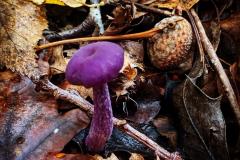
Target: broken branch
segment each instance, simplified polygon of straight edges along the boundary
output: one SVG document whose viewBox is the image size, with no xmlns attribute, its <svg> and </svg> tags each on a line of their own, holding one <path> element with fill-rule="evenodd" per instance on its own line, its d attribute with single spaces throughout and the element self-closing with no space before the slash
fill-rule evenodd
<svg viewBox="0 0 240 160">
<path fill-rule="evenodd" d="M 155 142 L 149 138 L 145 135 L 141 133 L 128 124 L 125 120 L 120 120 L 116 118 L 113 118 L 113 122 L 115 126 L 122 130 L 129 135 L 134 138 L 141 142 L 147 146 L 151 149 L 160 157 L 167 160 L 183 160 L 177 152 L 171 153 L 166 150 L 160 146 Z M 46 78 L 46 79 L 41 80 L 37 83 L 41 86 L 41 88 L 48 91 L 52 94 L 57 98 L 59 99 L 66 100 L 78 106 L 82 109 L 87 112 L 89 116 L 93 116 L 92 115 L 94 111 L 93 105 L 80 96 L 81 95 L 74 94 L 68 91 L 62 89 L 58 87 L 53 84 Z"/>
</svg>

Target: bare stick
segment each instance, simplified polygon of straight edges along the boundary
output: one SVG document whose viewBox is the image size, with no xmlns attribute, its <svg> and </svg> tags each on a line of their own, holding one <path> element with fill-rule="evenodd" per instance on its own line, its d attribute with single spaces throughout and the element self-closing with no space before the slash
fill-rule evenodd
<svg viewBox="0 0 240 160">
<path fill-rule="evenodd" d="M 163 14 L 167 16 L 171 16 L 174 15 L 170 12 L 166 10 L 162 10 L 157 8 L 150 7 L 139 3 L 134 3 L 134 5 L 143 10 L 157 14 L 161 14 L 159 15 Z M 125 1 L 123 2 L 129 4 L 132 2 L 127 1 Z"/>
<path fill-rule="evenodd" d="M 114 125 L 132 137 L 136 139 L 144 144 L 154 151 L 157 155 L 158 156 L 166 160 L 183 160 L 177 152 L 171 153 L 166 150 L 160 146 L 155 142 L 129 125 L 125 120 L 120 120 L 116 118 L 113 118 Z M 89 114 L 90 117 L 93 113 L 94 109 L 93 105 L 80 96 L 76 94 L 74 94 L 66 90 L 64 90 L 58 87 L 53 84 L 46 78 L 47 79 L 41 80 L 37 83 L 41 86 L 42 89 L 46 90 L 52 94 L 57 98 L 59 99 L 66 100 L 78 106 Z"/>
<path fill-rule="evenodd" d="M 44 44 L 35 48 L 37 51 L 51 47 L 72 43 L 76 43 L 84 41 L 88 41 L 105 40 L 118 40 L 131 39 L 135 39 L 151 37 L 152 36 L 160 30 L 159 28 L 152 28 L 154 29 L 150 29 L 150 30 L 138 33 L 136 33 L 124 35 L 109 36 L 91 37 L 78 38 L 63 40 L 50 43 Z"/>
<path fill-rule="evenodd" d="M 197 14 L 194 9 L 191 9 L 190 11 L 194 19 L 200 34 L 202 44 L 210 59 L 218 74 L 221 81 L 223 85 L 224 91 L 225 91 L 233 111 L 237 119 L 239 127 L 240 125 L 240 110 L 239 105 L 237 101 L 237 99 L 229 80 L 219 59 L 212 45 L 207 36 L 203 26 Z"/>
</svg>

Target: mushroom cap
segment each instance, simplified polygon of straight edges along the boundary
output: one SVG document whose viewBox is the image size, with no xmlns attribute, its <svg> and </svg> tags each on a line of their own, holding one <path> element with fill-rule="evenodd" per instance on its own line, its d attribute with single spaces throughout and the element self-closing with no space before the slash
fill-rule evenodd
<svg viewBox="0 0 240 160">
<path fill-rule="evenodd" d="M 78 85 L 83 85 L 87 87 L 91 87 L 99 85 L 106 83 L 116 77 L 120 69 L 122 68 L 124 60 L 124 52 L 122 48 L 118 45 L 114 43 L 105 41 L 103 42 L 98 42 L 92 43 L 80 48 L 81 49 L 77 50 L 67 65 L 65 75 L 66 73 L 66 78 L 70 83 Z"/>
</svg>

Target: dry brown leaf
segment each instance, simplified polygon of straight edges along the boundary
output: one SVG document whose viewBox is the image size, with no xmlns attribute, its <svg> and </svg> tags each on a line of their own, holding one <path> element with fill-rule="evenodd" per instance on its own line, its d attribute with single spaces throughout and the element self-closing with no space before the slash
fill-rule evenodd
<svg viewBox="0 0 240 160">
<path fill-rule="evenodd" d="M 59 105 L 53 96 L 43 92 L 39 93 L 35 91 L 35 85 L 27 78 L 8 71 L 4 72 L 0 72 L 1 77 L 0 78 L 0 138 L 1 142 L 0 149 L 0 159 L 16 159 L 33 160 L 48 159 L 47 157 L 51 154 L 59 153 L 64 147 L 74 136 L 76 133 L 88 126 L 89 119 L 85 112 L 81 111 L 80 109 L 76 109 L 60 114 L 58 110 Z"/>
<path fill-rule="evenodd" d="M 133 41 L 125 41 L 120 44 L 124 49 L 124 63 L 122 68 L 119 72 L 123 74 L 119 77 L 118 78 L 118 85 L 113 88 L 112 88 L 118 97 L 122 95 L 124 95 L 128 93 L 127 89 L 134 86 L 135 84 L 134 82 L 138 74 L 138 70 L 136 69 L 141 69 L 139 70 L 144 71 L 144 63 L 143 65 L 144 51 L 143 45 L 141 42 Z"/>
<path fill-rule="evenodd" d="M 141 155 L 136 153 L 132 153 L 130 158 L 128 159 L 131 160 L 144 160 L 143 156 L 141 156 Z"/>
<path fill-rule="evenodd" d="M 118 97 L 122 95 L 126 95 L 128 93 L 127 89 L 131 87 L 135 86 L 135 85 L 134 81 L 130 80 L 131 81 L 127 80 L 123 80 L 122 83 L 123 85 L 120 86 L 114 89 L 115 92 L 117 97 Z"/>
<path fill-rule="evenodd" d="M 109 17 L 112 18 L 113 18 L 113 20 L 111 24 L 109 25 L 104 34 L 107 35 L 114 35 L 120 33 L 122 30 L 128 28 L 133 18 L 132 13 L 132 7 L 129 5 L 123 6 L 119 5 L 114 9 L 112 14 L 113 14 L 114 17 Z"/>
<path fill-rule="evenodd" d="M 51 74 L 55 75 L 53 74 L 65 73 L 65 71 L 67 64 L 67 60 L 64 58 L 63 53 L 63 46 L 56 46 L 58 47 L 54 47 L 53 50 L 52 58 L 54 59 L 54 63 L 53 64 L 52 63 L 50 67 L 51 71 Z"/>
<path fill-rule="evenodd" d="M 38 70 L 38 66 L 35 60 L 36 57 L 34 48 L 41 37 L 43 29 L 47 28 L 47 22 L 45 18 L 44 10 L 40 7 L 33 4 L 32 2 L 19 0 L 5 0 L 0 2 L 1 9 L 0 14 L 0 23 L 1 27 L 0 28 L 0 54 L 1 52 L 0 64 L 5 66 L 13 71 L 16 71 L 23 75 L 34 78 L 38 78 L 41 72 Z"/>
<path fill-rule="evenodd" d="M 73 85 L 66 81 L 65 81 L 61 83 L 60 86 L 62 88 L 66 90 L 75 90 L 84 98 L 91 97 L 89 98 L 93 99 L 93 92 L 92 88 L 87 88 L 81 85 Z"/>
<path fill-rule="evenodd" d="M 169 118 L 168 117 L 160 116 L 162 117 L 158 117 L 158 118 L 153 120 L 153 123 L 154 125 L 157 129 L 160 134 L 165 137 L 169 139 L 170 142 L 173 147 L 176 147 L 177 143 L 177 131 L 176 131 L 171 123 Z"/>
</svg>

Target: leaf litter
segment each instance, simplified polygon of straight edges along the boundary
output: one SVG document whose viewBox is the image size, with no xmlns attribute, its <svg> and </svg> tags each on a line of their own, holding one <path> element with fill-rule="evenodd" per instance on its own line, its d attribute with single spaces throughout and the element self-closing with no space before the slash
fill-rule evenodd
<svg viewBox="0 0 240 160">
<path fill-rule="evenodd" d="M 89 127 L 90 115 L 79 109 L 73 99 L 63 98 L 57 94 L 38 84 L 43 79 L 48 79 L 57 86 L 67 91 L 73 96 L 80 96 L 92 102 L 92 90 L 81 86 L 75 86 L 68 83 L 64 77 L 65 68 L 73 51 L 79 48 L 79 43 L 69 44 L 52 48 L 48 50 L 35 52 L 35 48 L 40 39 L 40 44 L 49 43 L 47 38 L 53 36 L 52 41 L 81 36 L 99 36 L 97 27 L 93 34 L 94 21 L 86 21 L 82 23 L 84 18 L 88 19 L 86 15 L 90 6 L 83 1 L 38 1 L 38 5 L 26 0 L 20 1 L 1 1 L 0 27 L 0 50 L 2 54 L 0 61 L 1 70 L 0 79 L 0 106 L 1 111 L 0 118 L 0 157 L 10 159 L 129 159 L 134 160 L 141 159 L 172 159 L 165 157 L 152 149 L 148 139 L 151 139 L 171 153 L 178 151 L 183 159 L 238 159 L 240 140 L 239 135 L 239 127 L 236 119 L 229 106 L 228 97 L 210 61 L 212 57 L 206 56 L 202 57 L 206 63 L 199 63 L 197 47 L 193 47 L 191 53 L 193 57 L 187 68 L 179 68 L 175 70 L 161 70 L 154 68 L 147 55 L 146 39 L 137 38 L 133 41 L 127 40 L 114 41 L 124 47 L 125 57 L 124 65 L 118 77 L 109 83 L 114 116 L 128 121 L 136 130 L 129 135 L 128 131 L 117 125 L 103 152 L 97 154 L 88 152 L 84 143 Z M 158 1 L 140 0 L 129 3 L 124 1 L 104 1 L 105 5 L 101 7 L 102 19 L 105 30 L 104 35 L 110 35 L 114 37 L 125 34 L 142 32 L 150 29 L 165 16 L 158 13 L 169 15 L 169 10 L 173 14 L 179 14 L 183 11 L 183 17 L 188 18 L 184 13 L 192 9 L 199 7 L 198 13 L 202 19 L 212 19 L 212 23 L 202 21 L 205 26 L 214 25 L 205 28 L 214 48 L 231 80 L 231 84 L 239 101 L 239 58 L 237 45 L 239 36 L 238 17 L 239 8 L 233 7 L 240 5 L 236 0 L 228 4 L 217 1 L 213 7 L 200 8 L 213 3 L 209 1 L 199 2 L 194 0 L 188 1 Z M 221 21 L 213 20 L 212 8 L 216 9 L 216 5 L 222 11 L 215 16 Z M 64 16 L 56 12 L 48 12 L 51 7 L 61 9 L 65 8 Z M 135 136 L 136 131 L 144 134 L 148 137 L 142 141 L 142 137 Z M 81 19 L 73 19 L 77 14 L 84 15 Z M 68 30 L 64 26 L 68 25 L 72 29 Z M 99 5 L 104 5 L 99 1 L 95 1 Z M 47 39 L 43 40 L 42 33 Z M 86 44 L 80 43 L 80 47 Z M 63 16 L 67 19 L 61 20 Z M 167 157 L 175 156 L 171 154 Z"/>
</svg>

